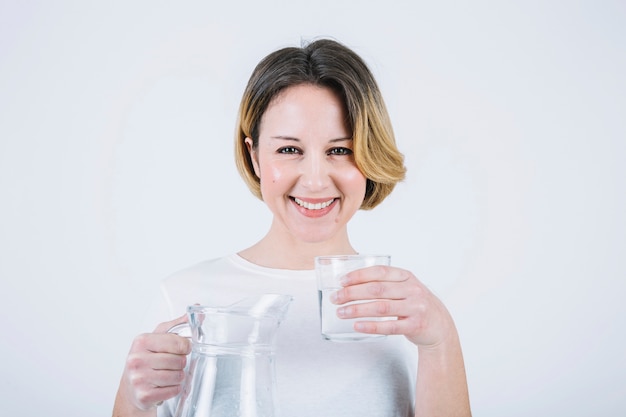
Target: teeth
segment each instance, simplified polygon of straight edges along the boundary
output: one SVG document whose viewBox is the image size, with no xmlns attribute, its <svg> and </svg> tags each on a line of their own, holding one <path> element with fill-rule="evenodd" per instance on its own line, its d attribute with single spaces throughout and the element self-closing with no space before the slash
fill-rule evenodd
<svg viewBox="0 0 626 417">
<path fill-rule="evenodd" d="M 295 202 L 299 205 L 307 209 L 312 210 L 319 210 L 327 207 L 331 204 L 332 204 L 335 199 L 334 198 L 322 203 L 318 203 L 314 204 L 306 202 L 298 198 L 294 198 Z"/>
</svg>

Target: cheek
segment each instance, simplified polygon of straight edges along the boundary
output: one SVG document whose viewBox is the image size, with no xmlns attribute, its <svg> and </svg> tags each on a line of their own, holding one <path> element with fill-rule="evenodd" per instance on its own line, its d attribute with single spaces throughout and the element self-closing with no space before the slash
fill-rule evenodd
<svg viewBox="0 0 626 417">
<path fill-rule="evenodd" d="M 356 190 L 358 189 L 362 191 L 363 195 L 365 194 L 366 184 L 366 177 L 355 167 L 351 168 L 353 169 L 348 170 L 342 175 L 343 183 L 351 188 Z"/>
<path fill-rule="evenodd" d="M 277 166 L 271 164 L 262 167 L 261 178 L 261 187 L 265 186 L 279 183 L 283 180 L 285 175 L 284 170 Z"/>
</svg>

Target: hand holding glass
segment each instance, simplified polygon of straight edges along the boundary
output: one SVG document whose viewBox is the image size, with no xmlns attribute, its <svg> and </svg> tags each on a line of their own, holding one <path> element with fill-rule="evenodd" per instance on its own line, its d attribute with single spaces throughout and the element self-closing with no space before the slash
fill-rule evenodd
<svg viewBox="0 0 626 417">
<path fill-rule="evenodd" d="M 337 316 L 337 306 L 330 301 L 330 295 L 341 288 L 340 279 L 349 272 L 375 265 L 390 265 L 390 255 L 335 255 L 333 256 L 320 256 L 315 258 L 315 265 L 319 295 L 321 326 L 321 333 L 325 339 L 333 341 L 351 341 L 370 340 L 384 338 L 386 335 L 361 333 L 354 330 L 354 323 L 358 321 L 373 321 L 388 320 L 388 317 L 363 317 L 356 319 L 342 319 Z M 361 300 L 345 304 L 343 306 L 359 303 L 369 302 L 374 300 Z"/>
</svg>

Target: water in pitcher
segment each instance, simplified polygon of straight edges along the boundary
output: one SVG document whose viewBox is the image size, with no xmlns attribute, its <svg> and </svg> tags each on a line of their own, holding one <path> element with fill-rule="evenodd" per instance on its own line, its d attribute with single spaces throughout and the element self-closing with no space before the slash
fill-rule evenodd
<svg viewBox="0 0 626 417">
<path fill-rule="evenodd" d="M 235 417 L 273 417 L 277 415 L 275 394 L 273 389 L 274 383 L 274 355 L 270 348 L 252 348 L 247 344 L 237 346 L 210 346 L 194 347 L 192 352 L 189 373 L 192 377 L 187 379 L 175 417 L 191 416 L 204 417 L 224 416 Z"/>
</svg>

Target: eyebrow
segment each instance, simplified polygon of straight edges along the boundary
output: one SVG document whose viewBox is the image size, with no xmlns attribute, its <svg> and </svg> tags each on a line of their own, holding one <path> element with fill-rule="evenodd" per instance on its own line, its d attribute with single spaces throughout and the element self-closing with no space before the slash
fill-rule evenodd
<svg viewBox="0 0 626 417">
<path fill-rule="evenodd" d="M 283 136 L 279 135 L 277 136 L 272 136 L 269 138 L 273 139 L 286 140 L 291 141 L 300 142 L 301 140 L 297 138 L 288 136 Z M 330 143 L 342 142 L 347 141 L 351 141 L 354 139 L 351 137 L 343 137 L 341 138 L 337 138 L 329 140 Z"/>
</svg>

